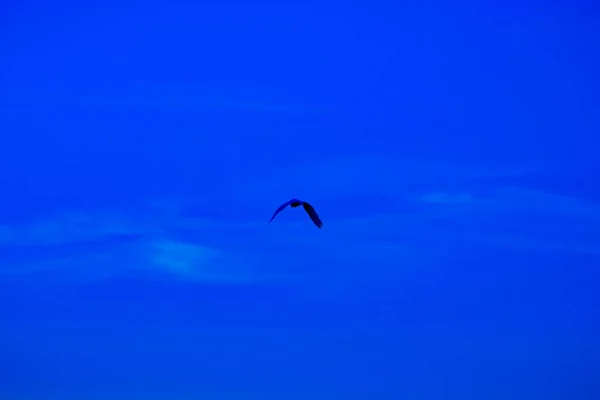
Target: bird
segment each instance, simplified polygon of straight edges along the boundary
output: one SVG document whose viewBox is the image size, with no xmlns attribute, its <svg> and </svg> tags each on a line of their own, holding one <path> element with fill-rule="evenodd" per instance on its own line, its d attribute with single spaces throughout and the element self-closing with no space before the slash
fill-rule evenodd
<svg viewBox="0 0 600 400">
<path fill-rule="evenodd" d="M 288 206 L 295 208 L 301 206 L 303 206 L 304 209 L 308 214 L 312 221 L 318 228 L 322 228 L 323 223 L 314 209 L 310 204 L 304 201 L 294 198 L 293 198 L 280 206 L 274 213 L 269 222 L 270 224 L 277 214 L 281 212 L 282 210 Z"/>
</svg>

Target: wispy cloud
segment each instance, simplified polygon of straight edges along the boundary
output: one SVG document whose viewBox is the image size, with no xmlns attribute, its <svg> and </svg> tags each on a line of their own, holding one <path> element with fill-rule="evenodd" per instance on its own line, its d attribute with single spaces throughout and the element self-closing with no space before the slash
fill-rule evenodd
<svg viewBox="0 0 600 400">
<path fill-rule="evenodd" d="M 4 273 L 27 272 L 54 269 L 84 276 L 119 275 L 133 270 L 160 271 L 181 279 L 246 282 L 304 280 L 340 281 L 389 279 L 400 271 L 441 265 L 470 252 L 534 252 L 550 254 L 574 253 L 600 255 L 600 205 L 583 199 L 506 184 L 480 186 L 479 178 L 519 172 L 509 168 L 490 170 L 455 168 L 436 170 L 411 168 L 390 161 L 364 160 L 360 163 L 344 160 L 310 168 L 291 168 L 294 178 L 288 183 L 283 176 L 249 182 L 230 201 L 248 208 L 249 218 L 242 220 L 186 216 L 184 203 L 174 198 L 160 207 L 151 207 L 137 214 L 129 210 L 107 212 L 102 210 L 64 213 L 36 221 L 0 226 L 0 264 Z M 271 224 L 267 224 L 268 218 L 285 193 L 301 196 L 313 203 L 325 222 L 323 230 L 316 229 L 301 210 L 286 210 Z"/>
<path fill-rule="evenodd" d="M 332 199 L 369 194 L 376 196 L 391 196 L 409 198 L 426 194 L 467 190 L 480 192 L 498 186 L 496 179 L 514 177 L 539 171 L 540 167 L 533 165 L 500 165 L 480 163 L 450 163 L 432 159 L 417 158 L 413 159 L 398 159 L 379 157 L 347 157 L 327 160 L 322 162 L 282 166 L 271 174 L 246 183 L 240 187 L 240 196 L 249 201 L 256 198 L 281 197 L 284 193 L 307 196 L 318 199 Z"/>
</svg>

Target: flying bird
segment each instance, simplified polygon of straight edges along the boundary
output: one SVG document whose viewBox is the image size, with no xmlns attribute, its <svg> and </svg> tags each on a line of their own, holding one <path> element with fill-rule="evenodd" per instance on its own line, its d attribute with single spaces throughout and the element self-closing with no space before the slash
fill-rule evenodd
<svg viewBox="0 0 600 400">
<path fill-rule="evenodd" d="M 298 207 L 302 205 L 305 211 L 306 211 L 313 222 L 318 228 L 322 228 L 323 223 L 312 206 L 308 203 L 294 198 L 283 204 L 277 209 L 271 218 L 269 224 L 275 217 L 279 213 L 288 206 L 294 208 Z"/>
</svg>

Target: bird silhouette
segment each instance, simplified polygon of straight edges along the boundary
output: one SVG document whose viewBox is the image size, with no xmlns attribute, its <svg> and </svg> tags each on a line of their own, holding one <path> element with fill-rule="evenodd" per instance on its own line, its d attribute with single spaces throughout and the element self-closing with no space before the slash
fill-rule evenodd
<svg viewBox="0 0 600 400">
<path fill-rule="evenodd" d="M 312 206 L 308 203 L 298 199 L 294 198 L 283 204 L 277 209 L 271 218 L 269 224 L 275 217 L 278 214 L 285 208 L 288 206 L 295 208 L 303 205 L 304 210 L 306 211 L 313 222 L 318 228 L 322 228 L 323 223 Z"/>
</svg>

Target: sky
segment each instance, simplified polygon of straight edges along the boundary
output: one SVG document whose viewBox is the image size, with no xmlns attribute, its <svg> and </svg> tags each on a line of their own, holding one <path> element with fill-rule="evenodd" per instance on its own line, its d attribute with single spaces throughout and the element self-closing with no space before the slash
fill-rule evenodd
<svg viewBox="0 0 600 400">
<path fill-rule="evenodd" d="M 360 399 L 596 399 L 600 393 L 600 191 L 595 183 L 600 172 L 600 79 L 600 9 L 591 2 L 444 2 L 343 4 L 331 2 L 161 2 L 33 2 L 0 5 L 0 300 L 0 397 L 9 400 L 84 399 L 215 400 L 337 398 Z M 274 209 L 293 197 L 310 202 L 325 224 L 317 229 L 301 208 L 286 209 L 268 224 Z"/>
</svg>

